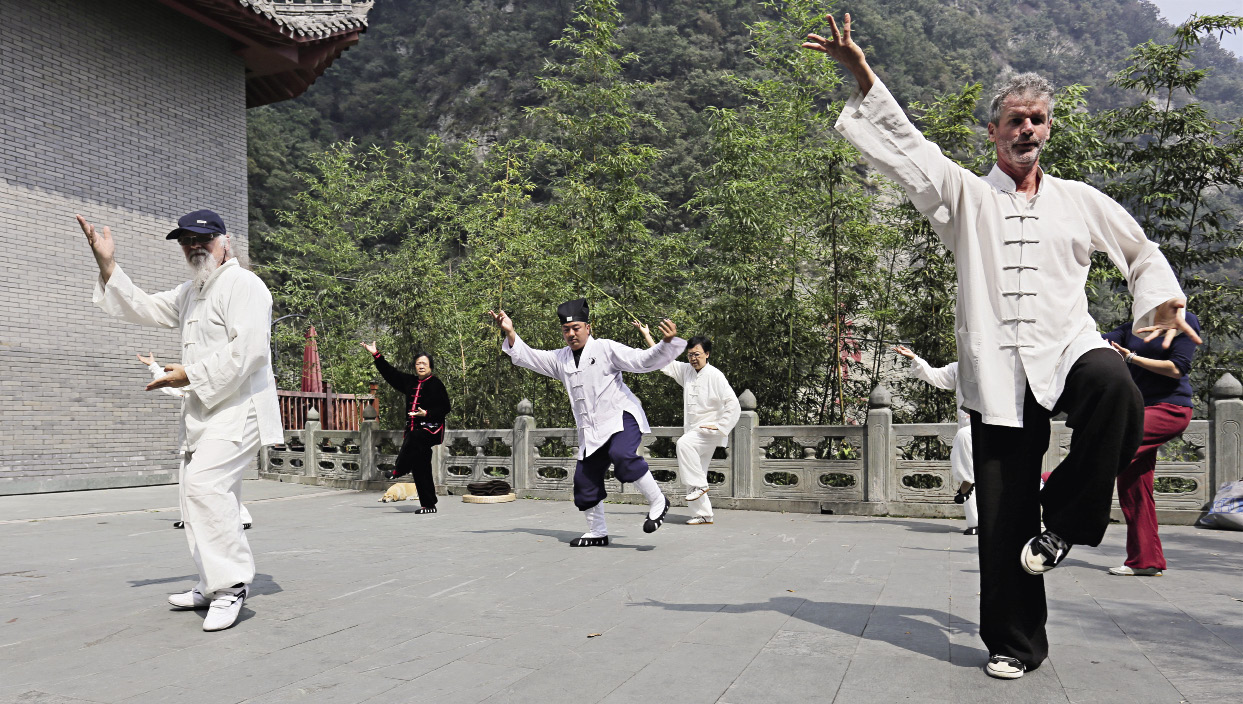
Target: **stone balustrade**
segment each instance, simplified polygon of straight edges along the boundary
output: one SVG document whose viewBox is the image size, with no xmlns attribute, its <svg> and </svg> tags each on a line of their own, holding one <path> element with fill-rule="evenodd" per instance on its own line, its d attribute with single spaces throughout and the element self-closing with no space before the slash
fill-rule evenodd
<svg viewBox="0 0 1243 704">
<path fill-rule="evenodd" d="M 867 515 L 961 517 L 962 508 L 954 504 L 948 457 L 956 424 L 893 424 L 890 392 L 878 385 L 870 398 L 867 422 L 861 426 L 760 426 L 754 396 L 747 390 L 739 396 L 743 411 L 727 448 L 719 448 L 711 463 L 709 476 L 714 506 L 726 508 Z M 577 439 L 573 428 L 538 428 L 529 400 L 519 404 L 512 429 L 448 429 L 445 442 L 433 455 L 436 483 L 445 493 L 462 494 L 469 482 L 500 478 L 509 482 L 519 496 L 571 500 Z M 1169 524 L 1191 524 L 1221 484 L 1243 478 L 1243 385 L 1228 373 L 1212 389 L 1209 420 L 1194 420 L 1180 438 L 1165 445 L 1157 463 L 1155 492 L 1159 521 Z M 264 478 L 346 488 L 383 490 L 390 482 L 381 479 L 382 471 L 393 467 L 403 431 L 379 430 L 373 409 L 367 408 L 358 431 L 321 431 L 317 412 L 311 411 L 304 429 L 286 431 L 286 444 L 262 449 L 259 472 Z M 641 453 L 647 458 L 654 476 L 675 505 L 682 504 L 674 448 L 682 428 L 658 426 L 642 439 Z M 1071 431 L 1055 421 L 1044 467 L 1051 470 L 1067 452 Z M 610 476 L 606 482 L 612 501 L 641 502 L 641 497 Z"/>
</svg>

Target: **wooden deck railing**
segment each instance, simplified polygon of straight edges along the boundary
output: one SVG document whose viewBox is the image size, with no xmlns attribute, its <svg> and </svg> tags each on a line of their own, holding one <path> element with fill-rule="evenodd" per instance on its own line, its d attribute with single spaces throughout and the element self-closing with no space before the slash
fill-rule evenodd
<svg viewBox="0 0 1243 704">
<path fill-rule="evenodd" d="M 378 411 L 376 399 L 377 384 L 373 382 L 370 386 L 370 395 L 332 393 L 330 385 L 325 385 L 325 392 L 320 393 L 310 392 L 278 390 L 283 429 L 302 429 L 307 422 L 306 415 L 310 408 L 315 408 L 319 412 L 321 425 L 326 430 L 359 430 L 363 408 L 369 406 L 374 410 Z"/>
</svg>

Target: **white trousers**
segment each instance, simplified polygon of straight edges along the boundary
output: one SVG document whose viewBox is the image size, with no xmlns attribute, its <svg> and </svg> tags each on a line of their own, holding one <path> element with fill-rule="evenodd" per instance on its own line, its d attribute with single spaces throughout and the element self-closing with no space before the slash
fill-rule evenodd
<svg viewBox="0 0 1243 704">
<path fill-rule="evenodd" d="M 676 454 L 678 462 L 679 480 L 687 487 L 688 493 L 696 489 L 708 489 L 707 473 L 714 450 L 726 441 L 726 437 L 721 434 L 701 429 L 694 429 L 685 432 L 676 444 Z M 688 506 L 694 511 L 695 515 L 709 517 L 713 515 L 709 497 L 706 492 L 701 498 L 688 502 Z"/>
<path fill-rule="evenodd" d="M 181 467 L 179 487 L 180 506 L 185 535 L 199 574 L 198 591 L 210 599 L 216 591 L 253 582 L 255 571 L 253 556 L 242 525 L 240 492 L 243 473 L 253 459 L 260 443 L 257 422 L 252 411 L 242 437 L 237 441 L 207 439 L 200 441 L 195 451 L 184 456 Z"/>
<path fill-rule="evenodd" d="M 959 428 L 952 443 L 950 459 L 955 491 L 964 482 L 970 482 L 974 485 L 973 450 L 971 428 L 968 426 Z M 976 498 L 976 493 L 973 491 L 964 504 L 964 508 L 968 527 L 977 527 L 979 522 Z"/>
</svg>

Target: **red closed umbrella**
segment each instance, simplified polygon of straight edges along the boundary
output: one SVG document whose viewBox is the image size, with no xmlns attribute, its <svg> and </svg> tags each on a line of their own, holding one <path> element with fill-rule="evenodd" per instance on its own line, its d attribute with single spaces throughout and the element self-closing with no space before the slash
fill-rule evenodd
<svg viewBox="0 0 1243 704">
<path fill-rule="evenodd" d="M 316 330 L 312 325 L 305 335 L 307 341 L 304 348 L 301 382 L 301 391 L 323 393 L 323 380 L 316 340 Z"/>
</svg>

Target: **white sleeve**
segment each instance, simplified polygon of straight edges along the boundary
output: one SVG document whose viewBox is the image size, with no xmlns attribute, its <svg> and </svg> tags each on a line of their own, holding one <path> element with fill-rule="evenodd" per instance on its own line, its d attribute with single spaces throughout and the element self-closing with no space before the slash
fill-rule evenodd
<svg viewBox="0 0 1243 704">
<path fill-rule="evenodd" d="M 153 380 L 158 379 L 166 375 L 166 373 L 161 365 L 154 362 L 147 367 L 153 376 Z M 180 388 L 170 387 L 161 387 L 160 391 L 168 395 L 178 398 L 182 398 L 185 394 Z"/>
<path fill-rule="evenodd" d="M 920 379 L 937 388 L 952 391 L 956 391 L 958 361 L 944 367 L 938 368 L 932 368 L 923 358 L 917 357 L 911 361 L 910 375 L 915 378 Z"/>
<path fill-rule="evenodd" d="M 246 378 L 270 364 L 269 342 L 272 301 L 271 294 L 259 278 L 253 274 L 240 277 L 233 285 L 225 311 L 225 325 L 230 342 L 206 358 L 184 368 L 190 382 L 186 389 L 193 392 L 209 410 L 234 393 Z"/>
<path fill-rule="evenodd" d="M 693 370 L 690 364 L 682 362 L 673 361 L 666 365 L 659 371 L 672 378 L 681 386 L 685 386 L 686 382 L 686 373 L 688 369 Z"/>
<path fill-rule="evenodd" d="M 728 435 L 736 425 L 740 417 L 741 408 L 736 394 L 723 374 L 718 372 L 714 379 L 714 390 L 724 401 L 721 420 L 718 427 L 722 434 Z"/>
<path fill-rule="evenodd" d="M 556 358 L 556 351 L 540 350 L 534 350 L 525 343 L 515 331 L 515 344 L 510 347 L 507 335 L 502 345 L 502 351 L 511 357 L 511 362 L 516 366 L 522 367 L 553 378 L 561 378 L 559 371 L 559 364 Z"/>
<path fill-rule="evenodd" d="M 135 286 L 129 277 L 118 264 L 106 285 L 101 276 L 97 278 L 92 298 L 93 302 L 108 314 L 136 324 L 159 327 L 176 328 L 180 322 L 180 314 L 177 303 L 182 291 L 189 283 L 184 283 L 172 290 L 154 294 L 148 294 Z"/>
<path fill-rule="evenodd" d="M 1095 189 L 1091 189 L 1090 202 L 1085 206 L 1092 209 L 1097 217 L 1087 219 L 1092 224 L 1100 223 L 1100 228 L 1091 230 L 1093 245 L 1097 250 L 1105 252 L 1126 278 L 1128 288 L 1133 297 L 1132 314 L 1135 328 L 1153 325 L 1155 309 L 1167 300 L 1185 297 L 1177 278 L 1157 244 L 1147 239 L 1141 227 L 1123 207 L 1111 198 Z"/>
<path fill-rule="evenodd" d="M 948 227 L 966 185 L 977 178 L 944 155 L 937 145 L 927 140 L 911 122 L 883 83 L 877 80 L 865 97 L 856 88 L 843 108 L 834 128 L 856 148 L 871 166 L 900 185 L 916 208 L 927 217 L 947 248 L 953 251 L 955 247 L 953 228 Z"/>
<path fill-rule="evenodd" d="M 684 339 L 676 337 L 668 344 L 662 340 L 654 347 L 643 350 L 636 349 L 611 340 L 600 340 L 613 366 L 622 371 L 637 373 L 644 373 L 660 370 L 675 360 L 678 355 L 685 349 L 687 343 Z"/>
</svg>

